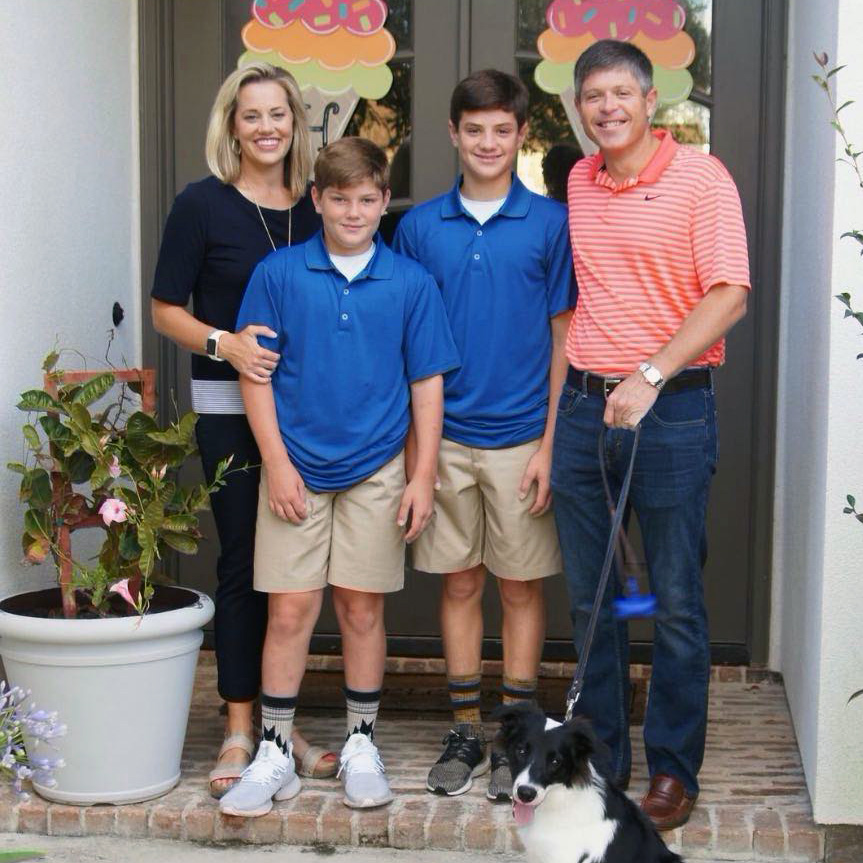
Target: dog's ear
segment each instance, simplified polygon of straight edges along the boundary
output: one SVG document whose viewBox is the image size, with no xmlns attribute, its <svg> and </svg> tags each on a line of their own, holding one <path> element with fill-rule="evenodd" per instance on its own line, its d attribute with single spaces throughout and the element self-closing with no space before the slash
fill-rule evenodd
<svg viewBox="0 0 863 863">
<path fill-rule="evenodd" d="M 594 734 L 590 723 L 584 718 L 578 717 L 565 723 L 563 727 L 567 736 L 573 756 L 579 762 L 598 752 L 600 746 Z"/>
<path fill-rule="evenodd" d="M 533 704 L 519 703 L 510 705 L 502 705 L 493 712 L 492 718 L 500 722 L 501 726 L 500 735 L 505 745 L 509 745 L 514 739 L 533 727 L 544 728 L 545 718 L 541 710 Z"/>
</svg>

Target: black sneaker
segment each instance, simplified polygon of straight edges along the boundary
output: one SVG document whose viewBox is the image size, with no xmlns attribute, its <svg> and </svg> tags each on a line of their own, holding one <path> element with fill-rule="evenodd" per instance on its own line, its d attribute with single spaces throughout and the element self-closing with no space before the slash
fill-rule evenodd
<svg viewBox="0 0 863 863">
<path fill-rule="evenodd" d="M 488 771 L 490 764 L 485 738 L 482 726 L 468 723 L 457 724 L 441 741 L 446 744 L 444 752 L 430 770 L 427 782 L 427 789 L 433 793 L 452 796 L 463 794 L 471 788 L 473 778 Z"/>
<path fill-rule="evenodd" d="M 509 763 L 505 753 L 501 751 L 493 750 L 491 754 L 491 772 L 487 794 L 488 799 L 497 802 L 511 802 L 511 796 L 513 780 Z"/>
</svg>

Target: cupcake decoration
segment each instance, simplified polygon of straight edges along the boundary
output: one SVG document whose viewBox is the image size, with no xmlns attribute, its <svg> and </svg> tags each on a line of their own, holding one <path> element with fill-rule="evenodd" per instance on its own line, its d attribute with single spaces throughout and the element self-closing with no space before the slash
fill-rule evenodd
<svg viewBox="0 0 863 863">
<path fill-rule="evenodd" d="M 247 50 L 239 58 L 238 67 L 260 60 L 285 69 L 295 77 L 304 96 L 316 150 L 341 137 L 360 99 L 380 99 L 391 89 L 393 77 L 387 64 L 395 52 L 395 39 L 384 26 L 388 13 L 384 0 L 254 0 L 251 11 L 252 17 L 242 30 L 242 40 Z"/>
<path fill-rule="evenodd" d="M 551 0 L 546 11 L 547 28 L 538 36 L 537 45 L 542 60 L 535 69 L 535 82 L 544 91 L 559 96 L 574 130 L 582 137 L 574 101 L 573 72 L 576 61 L 589 46 L 602 39 L 616 39 L 630 42 L 640 48 L 652 62 L 654 79 L 660 106 L 672 105 L 685 101 L 691 93 L 694 81 L 687 68 L 695 58 L 696 49 L 693 40 L 683 29 L 686 18 L 686 10 L 675 0 Z"/>
</svg>

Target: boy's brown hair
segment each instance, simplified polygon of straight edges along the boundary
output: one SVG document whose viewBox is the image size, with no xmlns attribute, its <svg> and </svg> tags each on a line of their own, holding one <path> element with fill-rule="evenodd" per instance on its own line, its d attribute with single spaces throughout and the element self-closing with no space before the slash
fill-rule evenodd
<svg viewBox="0 0 863 863">
<path fill-rule="evenodd" d="M 487 69 L 473 73 L 458 83 L 452 94 L 450 108 L 450 120 L 457 129 L 463 112 L 468 112 L 499 109 L 514 114 L 519 128 L 526 122 L 529 99 L 529 94 L 526 86 L 519 78 L 494 69 Z"/>
<path fill-rule="evenodd" d="M 314 164 L 314 184 L 320 194 L 328 187 L 343 188 L 354 186 L 368 179 L 384 193 L 389 187 L 389 165 L 385 152 L 370 140 L 358 137 L 346 137 L 329 144 L 320 151 Z"/>
</svg>

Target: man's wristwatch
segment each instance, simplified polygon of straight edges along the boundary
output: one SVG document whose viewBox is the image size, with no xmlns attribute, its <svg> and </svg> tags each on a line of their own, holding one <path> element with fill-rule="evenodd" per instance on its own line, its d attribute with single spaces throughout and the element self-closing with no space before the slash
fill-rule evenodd
<svg viewBox="0 0 863 863">
<path fill-rule="evenodd" d="M 647 362 L 643 362 L 639 364 L 638 369 L 646 382 L 658 390 L 661 390 L 665 383 L 665 379 L 659 369 Z"/>
<path fill-rule="evenodd" d="M 215 361 L 221 362 L 225 360 L 225 358 L 218 356 L 218 347 L 220 338 L 225 335 L 226 331 L 218 330 L 213 330 L 208 336 L 206 342 L 206 353 L 209 358 Z"/>
</svg>

